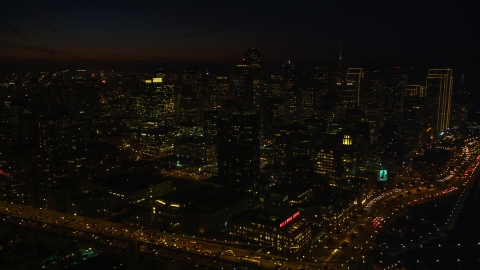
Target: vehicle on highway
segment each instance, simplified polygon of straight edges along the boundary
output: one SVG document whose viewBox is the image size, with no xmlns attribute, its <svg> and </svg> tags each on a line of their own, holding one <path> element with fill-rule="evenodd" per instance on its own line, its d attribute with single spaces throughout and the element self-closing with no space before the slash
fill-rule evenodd
<svg viewBox="0 0 480 270">
<path fill-rule="evenodd" d="M 260 266 L 261 262 L 258 260 L 253 259 L 249 258 L 242 258 L 241 260 L 243 264 L 248 265 L 256 266 Z"/>
<path fill-rule="evenodd" d="M 246 256 L 246 257 L 250 257 L 256 259 L 260 259 L 260 255 L 259 257 L 255 252 L 249 252 Z"/>
</svg>

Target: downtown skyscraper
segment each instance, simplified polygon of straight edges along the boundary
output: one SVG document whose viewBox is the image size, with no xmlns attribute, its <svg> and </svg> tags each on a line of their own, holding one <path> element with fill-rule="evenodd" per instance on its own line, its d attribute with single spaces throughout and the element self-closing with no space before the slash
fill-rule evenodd
<svg viewBox="0 0 480 270">
<path fill-rule="evenodd" d="M 242 61 L 234 66 L 232 82 L 232 92 L 233 100 L 226 103 L 223 107 L 223 114 L 220 116 L 218 124 L 218 139 L 217 144 L 218 174 L 233 191 L 240 193 L 244 193 L 247 200 L 247 205 L 251 207 L 255 205 L 258 194 L 258 181 L 260 174 L 260 120 L 258 112 L 254 108 L 253 77 L 259 75 L 260 63 L 260 54 L 253 48 L 247 51 Z"/>
<path fill-rule="evenodd" d="M 430 110 L 430 122 L 434 135 L 449 128 L 450 119 L 451 101 L 453 80 L 452 69 L 430 69 L 426 81 L 425 95 L 429 102 Z"/>
<path fill-rule="evenodd" d="M 260 145 L 259 114 L 252 110 L 235 110 L 230 113 L 224 115 L 220 118 L 219 125 L 218 143 L 217 144 L 218 174 L 233 191 L 240 193 L 245 193 L 247 201 L 247 205 L 252 206 L 258 193 L 258 181 L 260 174 Z"/>
</svg>

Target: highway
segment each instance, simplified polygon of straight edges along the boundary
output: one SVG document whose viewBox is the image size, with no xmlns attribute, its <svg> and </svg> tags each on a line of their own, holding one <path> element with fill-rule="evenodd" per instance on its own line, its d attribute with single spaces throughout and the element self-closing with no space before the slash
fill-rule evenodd
<svg viewBox="0 0 480 270">
<path fill-rule="evenodd" d="M 374 241 L 378 234 L 395 222 L 397 217 L 410 216 L 407 206 L 443 198 L 447 196 L 458 196 L 457 203 L 450 216 L 444 223 L 435 225 L 441 235 L 446 235 L 453 226 L 465 200 L 466 189 L 470 188 L 471 180 L 480 173 L 478 167 L 480 160 L 477 156 L 478 148 L 476 141 L 468 143 L 469 149 L 464 151 L 460 157 L 453 159 L 455 166 L 450 169 L 454 172 L 445 174 L 429 189 L 419 183 L 407 184 L 402 187 L 391 190 L 379 190 L 372 200 L 368 201 L 365 206 L 354 213 L 357 217 L 354 221 L 351 217 L 344 222 L 351 225 L 339 224 L 331 229 L 329 234 L 311 249 L 304 252 L 306 260 L 312 260 L 334 269 L 345 269 L 346 265 L 358 267 L 371 267 L 372 263 L 377 262 L 382 263 L 376 258 L 367 258 L 367 250 L 375 249 L 381 255 L 381 249 L 387 246 L 375 246 Z M 419 245 L 439 236 L 424 235 L 421 239 L 413 239 L 404 243 L 404 247 Z M 339 248 L 342 243 L 347 243 L 347 248 Z M 455 172 L 462 172 L 459 177 L 455 177 Z M 338 229 L 342 230 L 340 234 L 335 234 Z"/>
<path fill-rule="evenodd" d="M 236 265 L 242 265 L 242 258 L 251 258 L 260 262 L 260 266 L 254 268 L 272 269 L 277 265 L 281 265 L 283 269 L 298 269 L 305 266 L 304 262 L 290 260 L 284 257 L 255 252 L 260 248 L 255 246 L 236 242 L 229 242 L 213 239 L 202 239 L 189 236 L 174 234 L 152 230 L 140 230 L 134 227 L 98 219 L 93 219 L 76 215 L 68 215 L 64 213 L 0 201 L 0 222 L 17 223 L 16 225 L 32 229 L 43 229 L 57 227 L 64 228 L 72 232 L 70 236 L 98 242 L 131 252 L 129 246 L 135 243 L 139 250 L 140 254 L 145 253 L 155 256 L 162 257 L 170 250 L 183 254 L 185 258 L 201 256 L 205 258 L 209 258 L 213 261 L 226 261 Z M 320 269 L 322 265 L 315 263 L 308 263 L 309 268 Z M 61 233 L 52 229 L 51 232 Z"/>
<path fill-rule="evenodd" d="M 45 228 L 50 225 L 70 229 L 75 237 L 101 241 L 105 244 L 129 250 L 130 243 L 134 243 L 141 253 L 162 257 L 170 250 L 189 256 L 201 257 L 215 261 L 225 261 L 240 265 L 242 258 L 255 256 L 261 265 L 255 268 L 273 269 L 275 265 L 281 264 L 283 269 L 299 269 L 308 264 L 308 268 L 319 269 L 324 265 L 334 269 L 340 268 L 344 269 L 344 265 L 350 263 L 362 264 L 374 262 L 375 258 L 366 258 L 366 250 L 379 249 L 373 242 L 379 233 L 395 221 L 396 217 L 408 215 L 407 205 L 420 203 L 444 196 L 460 196 L 455 211 L 442 227 L 445 232 L 452 228 L 464 200 L 462 186 L 467 189 L 471 178 L 476 177 L 479 172 L 478 165 L 480 161 L 474 153 L 479 152 L 475 142 L 459 157 L 454 160 L 455 166 L 452 171 L 462 171 L 460 177 L 456 177 L 452 174 L 447 174 L 437 181 L 438 185 L 434 185 L 428 189 L 423 186 L 410 186 L 389 190 L 379 190 L 373 199 L 355 213 L 358 218 L 354 220 L 350 218 L 346 220 L 351 225 L 338 224 L 326 238 L 309 248 L 302 250 L 301 260 L 288 260 L 284 257 L 255 252 L 261 248 L 243 243 L 235 243 L 212 239 L 204 239 L 152 230 L 145 230 L 141 232 L 139 228 L 98 219 L 94 219 L 0 201 L 0 222 L 10 222 L 14 220 L 20 223 L 28 223 Z M 426 242 L 431 238 L 427 236 L 423 239 L 418 239 L 410 245 Z M 347 243 L 348 248 L 339 248 L 342 243 Z M 334 239 L 333 243 L 327 244 L 329 238 Z M 343 231 L 339 234 L 334 233 L 338 229 Z M 373 226 L 375 217 L 378 222 Z M 27 227 L 23 224 L 16 225 Z M 231 249 L 232 253 L 226 252 Z"/>
</svg>

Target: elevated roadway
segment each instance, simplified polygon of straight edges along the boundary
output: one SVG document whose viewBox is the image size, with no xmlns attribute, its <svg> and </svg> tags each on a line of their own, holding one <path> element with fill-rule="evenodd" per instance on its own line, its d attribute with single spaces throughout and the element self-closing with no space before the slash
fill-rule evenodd
<svg viewBox="0 0 480 270">
<path fill-rule="evenodd" d="M 94 219 L 76 215 L 68 215 L 64 213 L 0 201 L 0 223 L 17 228 L 58 235 L 68 238 L 89 241 L 105 248 L 109 248 L 128 256 L 130 268 L 135 270 L 139 257 L 146 257 L 166 259 L 170 261 L 182 261 L 189 262 L 195 265 L 203 265 L 211 268 L 222 269 L 237 267 L 244 265 L 243 258 L 249 258 L 259 262 L 255 265 L 249 265 L 249 269 L 274 269 L 275 265 L 281 264 L 281 269 L 299 269 L 308 264 L 308 268 L 317 269 L 321 268 L 320 264 L 310 262 L 308 263 L 290 260 L 284 257 L 261 253 L 254 253 L 258 248 L 245 243 L 229 242 L 212 239 L 203 239 L 151 230 L 139 230 L 139 228 L 99 219 Z"/>
</svg>

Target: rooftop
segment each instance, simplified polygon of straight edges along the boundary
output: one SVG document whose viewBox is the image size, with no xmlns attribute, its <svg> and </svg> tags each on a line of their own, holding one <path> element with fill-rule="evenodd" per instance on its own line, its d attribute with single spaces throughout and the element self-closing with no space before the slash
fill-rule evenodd
<svg viewBox="0 0 480 270">
<path fill-rule="evenodd" d="M 178 204 L 184 206 L 192 203 L 218 190 L 218 187 L 214 186 L 215 185 L 200 183 L 195 184 L 161 196 L 159 199 L 160 200 L 169 204 L 173 203 Z"/>
<path fill-rule="evenodd" d="M 155 185 L 163 183 L 169 181 L 168 179 L 164 179 L 161 175 L 155 173 L 153 169 L 147 170 L 134 170 L 126 171 L 120 174 L 109 177 L 105 179 L 96 179 L 95 184 L 114 189 L 129 192 L 134 192 L 142 190 L 147 188 L 151 185 Z"/>
</svg>

